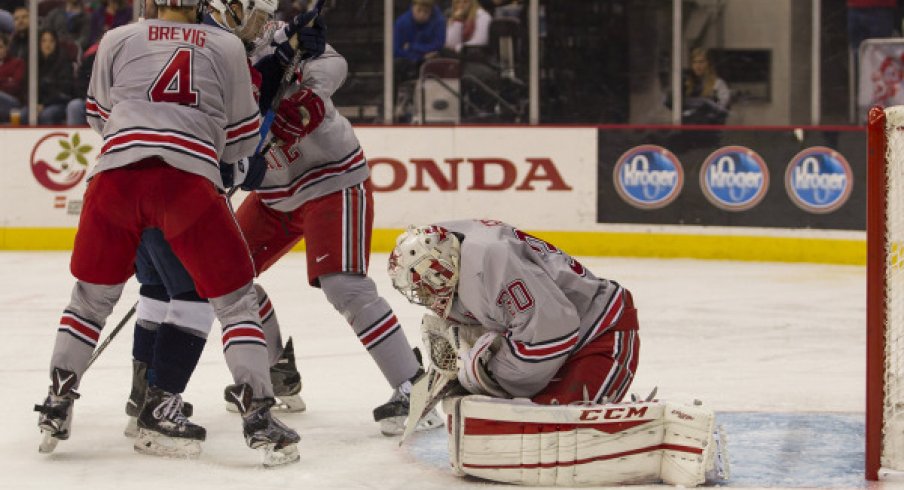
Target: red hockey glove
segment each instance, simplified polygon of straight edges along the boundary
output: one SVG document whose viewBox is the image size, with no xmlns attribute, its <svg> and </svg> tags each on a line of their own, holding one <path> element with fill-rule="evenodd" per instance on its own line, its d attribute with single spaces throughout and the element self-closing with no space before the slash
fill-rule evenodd
<svg viewBox="0 0 904 490">
<path fill-rule="evenodd" d="M 314 131 L 322 123 L 325 113 L 324 102 L 310 89 L 303 89 L 280 101 L 277 112 L 271 127 L 271 131 L 275 137 L 285 142 L 294 141 L 307 135 Z"/>
</svg>

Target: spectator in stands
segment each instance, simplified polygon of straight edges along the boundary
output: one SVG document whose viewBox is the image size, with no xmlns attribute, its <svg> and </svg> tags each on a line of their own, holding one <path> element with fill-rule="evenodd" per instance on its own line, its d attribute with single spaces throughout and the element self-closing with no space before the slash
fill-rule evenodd
<svg viewBox="0 0 904 490">
<path fill-rule="evenodd" d="M 109 30 L 126 24 L 132 21 L 133 13 L 131 5 L 131 1 L 121 0 L 105 0 L 101 5 L 101 7 L 94 10 L 91 19 L 91 28 L 88 43 L 90 45 L 98 41 L 103 34 Z"/>
<path fill-rule="evenodd" d="M 69 126 L 81 126 L 87 124 L 85 107 L 87 90 L 91 75 L 97 49 L 99 45 L 99 41 L 92 45 L 85 51 L 79 64 L 75 77 L 73 94 L 75 98 L 69 101 L 66 108 L 66 124 Z"/>
<path fill-rule="evenodd" d="M 481 7 L 489 13 L 493 18 L 504 17 L 511 17 L 520 18 L 523 7 L 521 0 L 479 0 Z"/>
<path fill-rule="evenodd" d="M 463 46 L 471 46 L 484 47 L 488 45 L 490 34 L 491 15 L 478 4 L 477 0 L 453 0 L 446 27 L 445 48 L 456 53 L 460 53 Z"/>
<path fill-rule="evenodd" d="M 65 4 L 58 7 L 50 11 L 42 21 L 42 27 L 54 29 L 61 40 L 67 40 L 76 44 L 81 51 L 87 49 L 89 39 L 91 32 L 91 17 L 85 7 L 83 0 L 66 0 Z"/>
<path fill-rule="evenodd" d="M 42 29 L 39 35 L 38 88 L 38 123 L 48 125 L 61 124 L 65 121 L 67 104 L 73 98 L 72 94 L 74 79 L 74 68 L 73 61 L 59 47 L 58 39 L 55 31 L 51 29 Z"/>
<path fill-rule="evenodd" d="M 424 59 L 435 57 L 444 46 L 446 34 L 445 29 L 445 18 L 434 0 L 412 0 L 410 9 L 400 16 L 395 22 L 393 36 L 394 50 L 394 57 L 396 61 L 396 68 L 395 73 L 403 79 L 412 79 L 417 77 L 417 69 Z"/>
<path fill-rule="evenodd" d="M 8 51 L 9 37 L 7 34 L 0 34 L 0 121 L 5 122 L 9 122 L 9 114 L 11 109 L 22 107 L 22 103 L 25 85 L 25 64 L 22 59 L 11 56 Z"/>
<path fill-rule="evenodd" d="M 713 63 L 710 51 L 702 48 L 694 48 L 691 53 L 691 69 L 685 73 L 683 84 L 682 124 L 713 125 L 720 125 L 725 123 L 729 113 L 731 94 L 727 83 L 719 77 Z M 671 93 L 666 96 L 666 106 L 672 108 Z"/>
<path fill-rule="evenodd" d="M 414 81 L 418 76 L 418 71 L 424 60 L 437 56 L 444 45 L 446 34 L 445 30 L 446 24 L 445 18 L 434 0 L 412 0 L 410 9 L 397 18 L 394 25 L 393 42 L 395 85 L 398 90 L 397 102 L 398 116 L 401 123 L 410 121 L 411 103 L 413 97 Z"/>
<path fill-rule="evenodd" d="M 14 22 L 13 18 L 12 13 L 4 9 L 0 9 L 0 33 L 9 34 L 13 33 L 14 27 Z"/>
<path fill-rule="evenodd" d="M 12 35 L 10 39 L 9 47 L 9 54 L 23 60 L 27 63 L 28 57 L 28 43 L 29 21 L 29 13 L 27 8 L 23 6 L 16 8 L 13 12 L 14 27 Z"/>
</svg>

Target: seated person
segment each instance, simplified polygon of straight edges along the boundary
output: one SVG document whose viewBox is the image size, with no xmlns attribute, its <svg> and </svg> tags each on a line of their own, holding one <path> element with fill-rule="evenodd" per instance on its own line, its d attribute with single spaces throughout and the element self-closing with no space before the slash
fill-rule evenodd
<svg viewBox="0 0 904 490">
<path fill-rule="evenodd" d="M 45 29 L 40 32 L 39 41 L 38 86 L 38 123 L 46 125 L 63 124 L 66 118 L 66 107 L 69 101 L 73 98 L 72 93 L 74 81 L 74 70 L 73 61 L 60 49 L 56 32 L 52 29 Z"/>
<path fill-rule="evenodd" d="M 25 78 L 26 66 L 22 59 L 12 56 L 8 51 L 9 37 L 7 34 L 0 34 L 0 122 L 8 122 L 10 110 L 21 107 L 25 88 Z"/>
<path fill-rule="evenodd" d="M 691 70 L 685 74 L 683 88 L 682 124 L 708 125 L 709 124 L 720 125 L 725 123 L 728 116 L 731 96 L 728 86 L 724 80 L 719 77 L 713 65 L 710 52 L 702 48 L 695 48 L 691 54 Z M 672 103 L 670 93 L 666 98 L 666 107 L 672 108 Z"/>
<path fill-rule="evenodd" d="M 437 56 L 445 41 L 445 18 L 434 0 L 412 0 L 410 9 L 397 18 L 394 25 L 393 43 L 395 85 L 399 89 L 397 107 L 400 111 L 399 118 L 403 122 L 410 118 L 410 108 L 414 84 L 409 81 L 417 79 L 420 66 L 424 60 Z"/>
<path fill-rule="evenodd" d="M 464 46 L 486 47 L 489 42 L 490 25 L 492 18 L 489 13 L 481 7 L 476 0 L 453 0 L 452 7 L 446 26 L 446 33 L 445 48 L 459 54 Z"/>
</svg>

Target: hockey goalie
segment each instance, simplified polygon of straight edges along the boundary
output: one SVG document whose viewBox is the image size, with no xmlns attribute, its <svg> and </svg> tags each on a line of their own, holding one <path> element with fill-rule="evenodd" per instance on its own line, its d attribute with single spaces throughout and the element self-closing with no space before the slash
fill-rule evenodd
<svg viewBox="0 0 904 490">
<path fill-rule="evenodd" d="M 432 366 L 412 388 L 410 415 L 403 441 L 412 433 L 418 416 L 429 412 L 441 399 L 448 418 L 450 463 L 457 474 L 522 485 L 591 486 L 663 482 L 687 487 L 729 478 L 724 436 L 715 428 L 715 413 L 699 404 L 687 405 L 654 400 L 655 392 L 642 401 L 622 402 L 636 371 L 639 346 L 637 314 L 630 292 L 614 281 L 598 278 L 555 246 L 498 221 L 467 220 L 410 228 L 399 237 L 389 260 L 389 273 L 394 287 L 412 302 L 431 309 L 422 322 L 422 333 Z"/>
</svg>

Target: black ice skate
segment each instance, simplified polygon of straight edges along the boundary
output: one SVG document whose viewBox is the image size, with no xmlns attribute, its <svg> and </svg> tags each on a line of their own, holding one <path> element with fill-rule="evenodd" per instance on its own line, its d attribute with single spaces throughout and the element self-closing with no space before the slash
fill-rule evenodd
<svg viewBox="0 0 904 490">
<path fill-rule="evenodd" d="M 404 433 L 407 418 L 410 411 L 410 391 L 413 382 L 425 373 L 420 368 L 412 379 L 395 388 L 388 402 L 375 408 L 373 412 L 374 420 L 380 424 L 381 433 L 386 436 L 398 436 Z M 419 421 L 416 430 L 421 431 L 442 427 L 444 423 L 442 418 L 435 409 L 433 409 Z M 419 363 L 422 361 L 419 349 L 415 348 L 414 353 Z"/>
<path fill-rule="evenodd" d="M 148 385 L 147 376 L 148 364 L 137 360 L 133 360 L 132 383 L 131 391 L 125 407 L 125 411 L 128 417 L 127 427 L 124 430 L 124 435 L 128 437 L 133 438 L 138 436 L 138 430 L 137 419 L 142 406 L 143 406 Z M 182 412 L 185 417 L 191 417 L 193 413 L 193 406 L 188 402 L 183 401 L 183 405 Z"/>
<path fill-rule="evenodd" d="M 48 395 L 42 405 L 35 405 L 34 410 L 40 413 L 38 424 L 44 437 L 39 447 L 39 453 L 51 453 L 55 448 L 58 442 L 69 438 L 72 419 L 73 401 L 81 396 L 72 388 L 76 385 L 77 377 L 75 373 L 58 368 L 54 368 L 51 375 L 52 381 Z"/>
<path fill-rule="evenodd" d="M 301 376 L 296 366 L 292 338 L 290 337 L 286 343 L 282 353 L 276 364 L 270 367 L 270 375 L 276 401 L 273 411 L 301 412 L 306 410 L 306 406 L 300 395 L 302 384 Z"/>
<path fill-rule="evenodd" d="M 180 394 L 173 394 L 156 387 L 148 387 L 143 406 L 137 418 L 138 435 L 134 443 L 134 449 L 140 453 L 171 457 L 194 458 L 200 454 L 201 450 L 200 442 L 206 439 L 206 430 L 202 427 L 191 422 L 184 413 L 184 404 Z"/>
<path fill-rule="evenodd" d="M 234 405 L 243 418 L 243 431 L 247 445 L 251 448 L 261 450 L 263 457 L 263 466 L 270 467 L 296 462 L 300 459 L 297 444 L 300 440 L 298 433 L 281 422 L 271 414 L 270 409 L 275 403 L 274 398 L 252 398 L 252 390 L 249 384 L 229 385 L 225 391 L 225 399 Z"/>
</svg>

